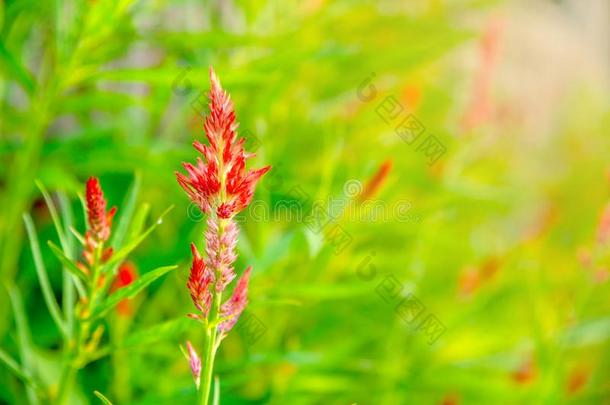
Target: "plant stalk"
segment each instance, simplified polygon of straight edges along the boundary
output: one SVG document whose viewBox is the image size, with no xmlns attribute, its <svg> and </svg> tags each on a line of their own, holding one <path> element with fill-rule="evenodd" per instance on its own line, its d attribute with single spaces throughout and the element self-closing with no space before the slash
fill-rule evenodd
<svg viewBox="0 0 610 405">
<path fill-rule="evenodd" d="M 202 379 L 199 391 L 199 405 L 207 405 L 209 401 L 213 377 L 213 371 L 216 352 L 217 324 L 216 324 L 218 308 L 219 308 L 221 300 L 221 293 L 219 292 L 215 294 L 215 296 L 211 311 L 211 316 L 212 322 L 207 328 L 205 336 L 205 354 L 202 360 L 203 362 Z"/>
<path fill-rule="evenodd" d="M 218 323 L 219 315 L 222 299 L 222 291 L 218 291 L 213 286 L 213 299 L 208 320 L 206 327 L 205 342 L 205 354 L 203 360 L 203 373 L 201 385 L 199 389 L 199 405 L 207 405 L 209 401 L 213 377 L 213 371 L 214 363 L 217 347 Z M 224 234 L 227 221 L 216 217 L 218 221 L 218 231 L 217 235 L 219 242 Z M 222 272 L 222 268 L 215 268 L 216 280 L 220 279 Z M 220 250 L 216 254 L 218 260 L 222 253 Z M 223 249 L 222 243 L 220 249 Z"/>
</svg>

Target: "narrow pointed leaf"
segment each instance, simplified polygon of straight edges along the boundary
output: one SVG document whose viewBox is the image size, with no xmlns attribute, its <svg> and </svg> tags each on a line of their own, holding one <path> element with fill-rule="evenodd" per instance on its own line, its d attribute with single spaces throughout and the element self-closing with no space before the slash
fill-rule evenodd
<svg viewBox="0 0 610 405">
<path fill-rule="evenodd" d="M 44 300 L 51 315 L 60 332 L 64 335 L 66 334 L 66 327 L 64 323 L 61 311 L 56 299 L 49 281 L 48 276 L 42 257 L 35 229 L 30 215 L 26 213 L 23 216 L 29 241 L 39 282 L 42 290 Z"/>
<path fill-rule="evenodd" d="M 152 344 L 177 338 L 181 338 L 184 333 L 189 329 L 194 321 L 182 315 L 181 317 L 162 323 L 141 329 L 132 333 L 123 339 L 113 344 L 101 348 L 88 358 L 92 361 L 97 360 L 106 356 L 115 351 L 124 349 L 137 350 Z"/>
<path fill-rule="evenodd" d="M 120 220 L 116 228 L 113 233 L 113 237 L 110 244 L 117 247 L 122 245 L 124 241 L 135 211 L 135 206 L 141 183 L 141 175 L 136 172 L 133 182 L 122 206 L 120 210 Z"/>
<path fill-rule="evenodd" d="M 137 237 L 137 235 L 141 234 L 144 228 L 148 214 L 150 210 L 150 205 L 147 203 L 143 203 L 136 212 L 125 240 L 130 241 Z"/>
<path fill-rule="evenodd" d="M 4 364 L 13 374 L 25 382 L 31 380 L 27 374 L 16 361 L 10 355 L 0 348 L 0 364 Z"/>
<path fill-rule="evenodd" d="M 94 393 L 101 401 L 104 405 L 113 405 L 113 403 L 106 397 L 101 393 L 98 391 L 94 391 Z"/>
<path fill-rule="evenodd" d="M 27 92 L 28 94 L 32 94 L 34 92 L 36 85 L 33 76 L 21 63 L 9 50 L 2 39 L 0 39 L 0 67 L 16 79 Z"/>
<path fill-rule="evenodd" d="M 62 290 L 62 305 L 66 321 L 66 327 L 68 335 L 72 334 L 74 323 L 74 312 L 75 296 L 74 292 L 75 286 L 79 291 L 79 295 L 83 296 L 80 290 L 83 288 L 80 280 L 67 269 L 63 267 L 62 272 L 63 287 Z M 69 259 L 74 259 L 75 251 L 75 244 L 74 237 L 66 230 L 72 228 L 73 221 L 73 217 L 68 198 L 62 193 L 58 193 L 59 205 L 63 222 L 66 226 L 65 235 L 65 241 L 64 252 Z"/>
<path fill-rule="evenodd" d="M 6 284 L 6 286 L 13 310 L 17 334 L 17 341 L 23 370 L 29 375 L 33 375 L 34 367 L 34 356 L 32 344 L 31 333 L 29 327 L 26 313 L 23 306 L 21 295 L 17 287 L 11 284 Z M 34 404 L 38 404 L 39 402 L 38 396 L 33 387 L 28 387 L 27 393 L 30 403 Z"/>
<path fill-rule="evenodd" d="M 70 232 L 72 233 L 74 237 L 78 240 L 80 244 L 84 246 L 85 244 L 85 240 L 84 236 L 80 234 L 77 230 L 72 227 L 69 227 Z"/>
<path fill-rule="evenodd" d="M 174 207 L 171 206 L 163 212 L 154 224 L 150 226 L 147 230 L 142 233 L 137 237 L 129 242 L 123 247 L 112 255 L 110 259 L 105 265 L 106 270 L 110 268 L 116 264 L 122 262 L 127 256 L 130 253 L 151 233 L 162 223 L 162 218 Z"/>
<path fill-rule="evenodd" d="M 163 341 L 169 340 L 182 334 L 187 331 L 194 321 L 182 315 L 181 317 L 131 333 L 121 342 L 117 345 L 116 349 L 138 347 Z"/>
<path fill-rule="evenodd" d="M 52 242 L 48 240 L 48 244 L 54 254 L 60 261 L 65 267 L 70 272 L 84 281 L 87 282 L 86 277 L 82 270 L 78 268 L 74 262 L 67 258 L 61 249 Z"/>
<path fill-rule="evenodd" d="M 65 234 L 56 208 L 51 197 L 48 192 L 44 186 L 40 181 L 36 180 L 35 183 L 38 188 L 43 196 L 49 211 L 57 233 L 62 248 L 65 253 L 68 249 L 67 242 L 65 238 Z"/>
<path fill-rule="evenodd" d="M 91 318 L 99 317 L 105 315 L 106 313 L 117 305 L 124 299 L 133 297 L 151 283 L 173 269 L 177 268 L 177 266 L 167 266 L 158 268 L 143 275 L 143 276 L 127 286 L 119 289 L 114 293 L 100 306 L 95 310 L 91 316 Z"/>
</svg>

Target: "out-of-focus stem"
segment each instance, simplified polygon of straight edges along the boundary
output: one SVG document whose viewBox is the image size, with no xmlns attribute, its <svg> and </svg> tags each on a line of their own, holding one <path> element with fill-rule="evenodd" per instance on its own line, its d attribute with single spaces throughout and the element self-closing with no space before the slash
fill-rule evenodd
<svg viewBox="0 0 610 405">
<path fill-rule="evenodd" d="M 66 351 L 63 368 L 60 376 L 57 394 L 54 403 L 57 405 L 61 405 L 65 404 L 76 378 L 77 373 L 82 361 L 81 356 L 89 334 L 91 326 L 91 321 L 87 319 L 91 314 L 95 308 L 95 304 L 97 297 L 97 288 L 100 266 L 99 264 L 104 245 L 100 244 L 95 251 L 92 268 L 93 278 L 91 282 L 88 286 L 87 302 L 85 307 L 81 313 L 75 312 L 73 335 L 69 336 L 65 343 Z"/>
</svg>

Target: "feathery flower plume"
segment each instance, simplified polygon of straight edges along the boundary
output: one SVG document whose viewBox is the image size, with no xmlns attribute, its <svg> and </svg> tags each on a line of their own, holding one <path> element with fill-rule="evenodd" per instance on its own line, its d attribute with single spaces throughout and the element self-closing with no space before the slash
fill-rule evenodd
<svg viewBox="0 0 610 405">
<path fill-rule="evenodd" d="M 205 235 L 205 258 L 192 243 L 191 248 L 193 258 L 187 285 L 192 300 L 199 313 L 188 315 L 202 322 L 206 327 L 203 378 L 200 390 L 198 381 L 201 364 L 189 343 L 191 368 L 200 392 L 200 404 L 207 404 L 210 390 L 214 355 L 220 342 L 235 324 L 246 306 L 248 285 L 251 268 L 247 268 L 235 287 L 232 296 L 222 304 L 222 294 L 235 277 L 234 263 L 236 259 L 235 249 L 239 230 L 233 218 L 251 202 L 257 182 L 270 170 L 270 166 L 252 170 L 246 170 L 246 161 L 255 155 L 244 151 L 245 138 L 238 138 L 236 118 L 232 101 L 221 85 L 212 68 L 210 68 L 211 89 L 209 95 L 210 112 L 203 125 L 208 143 L 204 145 L 197 140 L 192 144 L 200 154 L 195 164 L 183 163 L 186 174 L 176 172 L 177 181 L 189 197 L 208 217 Z"/>
<path fill-rule="evenodd" d="M 90 177 L 86 184 L 86 208 L 88 229 L 85 234 L 85 245 L 83 255 L 86 261 L 89 266 L 93 265 L 97 248 L 109 239 L 111 230 L 112 220 L 116 212 L 116 207 L 111 208 L 107 213 L 106 210 L 107 204 L 99 180 L 95 177 Z M 99 258 L 101 263 L 106 262 L 111 256 L 113 251 L 111 246 L 98 254 L 102 255 Z M 78 266 L 87 274 L 89 273 L 87 266 L 82 265 Z"/>
<path fill-rule="evenodd" d="M 89 232 L 92 238 L 97 241 L 105 241 L 109 238 L 112 221 L 117 209 L 114 206 L 107 214 L 106 209 L 107 204 L 98 179 L 94 177 L 90 177 L 86 184 L 86 195 L 87 215 L 89 228 Z"/>
<path fill-rule="evenodd" d="M 191 244 L 191 249 L 193 257 L 193 261 L 187 285 L 191 295 L 192 300 L 197 309 L 203 313 L 204 317 L 207 317 L 212 297 L 209 287 L 214 280 L 214 275 L 210 268 L 206 268 L 206 264 L 194 244 Z"/>
</svg>

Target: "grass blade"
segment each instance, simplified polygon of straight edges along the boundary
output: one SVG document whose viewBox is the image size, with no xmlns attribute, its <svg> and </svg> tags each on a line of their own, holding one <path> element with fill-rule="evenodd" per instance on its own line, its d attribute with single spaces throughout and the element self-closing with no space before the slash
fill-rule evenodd
<svg viewBox="0 0 610 405">
<path fill-rule="evenodd" d="M 124 299 L 133 297 L 151 283 L 159 278 L 168 272 L 177 268 L 177 265 L 171 266 L 164 266 L 147 273 L 129 285 L 118 290 L 114 293 L 99 307 L 95 310 L 91 316 L 91 318 L 99 317 L 105 315 L 106 313 L 117 305 Z"/>
<path fill-rule="evenodd" d="M 47 272 L 43 262 L 38 240 L 32 220 L 29 214 L 25 213 L 23 216 L 28 236 L 36 270 L 46 305 L 53 319 L 61 333 L 65 336 L 66 332 L 66 328 L 60 308 L 57 302 L 48 278 Z"/>
</svg>

